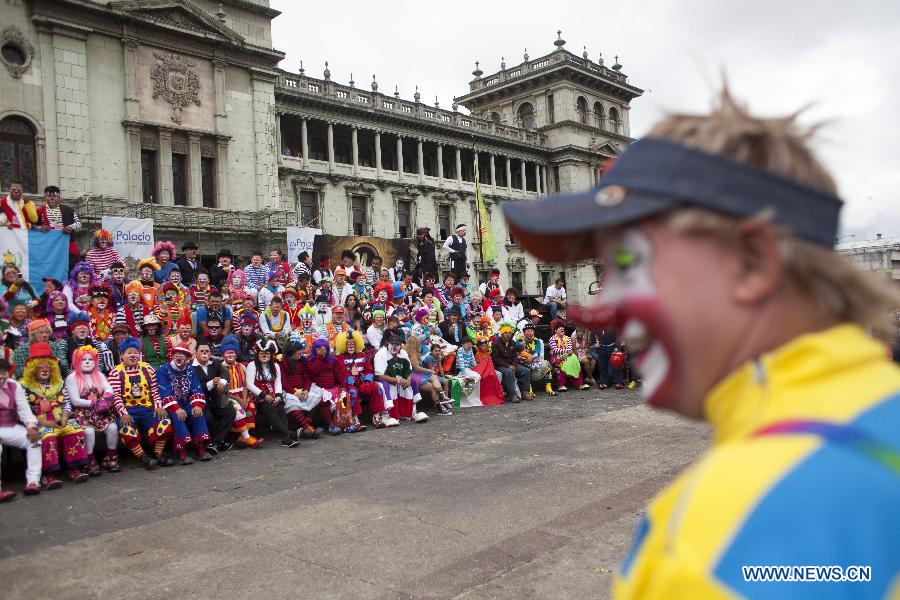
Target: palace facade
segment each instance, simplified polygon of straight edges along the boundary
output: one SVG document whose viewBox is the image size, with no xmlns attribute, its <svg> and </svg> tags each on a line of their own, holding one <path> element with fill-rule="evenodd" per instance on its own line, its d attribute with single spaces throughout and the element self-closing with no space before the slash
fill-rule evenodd
<svg viewBox="0 0 900 600">
<path fill-rule="evenodd" d="M 46 184 L 60 185 L 64 197 L 91 227 L 105 214 L 154 218 L 157 238 L 195 239 L 206 255 L 225 245 L 244 257 L 254 248 L 283 247 L 286 226 L 313 225 L 328 234 L 410 238 L 418 227 L 429 226 L 434 237 L 444 239 L 460 221 L 475 231 L 475 173 L 488 206 L 499 255 L 491 264 L 478 262 L 478 238 L 471 239 L 478 273 L 500 267 L 505 283 L 535 295 L 562 273 L 572 296 L 580 297 L 598 274 L 597 264 L 559 265 L 536 263 L 509 236 L 497 205 L 503 202 L 526 202 L 550 193 L 577 191 L 593 186 L 603 166 L 629 142 L 629 103 L 643 92 L 629 83 L 618 62 L 611 66 L 569 52 L 560 34 L 552 51 L 486 75 L 476 63 L 467 91 L 446 108 L 415 95 L 410 101 L 375 81 L 337 83 L 326 66 L 319 77 L 278 69 L 284 54 L 272 47 L 271 20 L 279 15 L 266 0 L 0 0 L 3 27 L 0 43 L 0 187 L 4 192 L 13 178 L 24 181 L 27 193 L 38 194 Z"/>
</svg>

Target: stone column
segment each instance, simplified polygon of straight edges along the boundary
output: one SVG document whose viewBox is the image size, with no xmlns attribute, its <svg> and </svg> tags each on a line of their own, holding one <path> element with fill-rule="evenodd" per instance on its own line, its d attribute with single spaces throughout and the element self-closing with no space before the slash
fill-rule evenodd
<svg viewBox="0 0 900 600">
<path fill-rule="evenodd" d="M 216 187 L 215 191 L 216 197 L 215 206 L 218 208 L 229 208 L 228 187 L 229 168 L 228 163 L 228 156 L 229 144 L 227 139 L 219 138 L 217 143 L 215 167 L 216 171 Z"/>
<path fill-rule="evenodd" d="M 521 189 L 524 195 L 527 188 L 526 171 L 526 164 L 524 159 L 520 162 L 521 174 L 521 185 L 522 185 Z"/>
<path fill-rule="evenodd" d="M 462 164 L 461 159 L 461 150 L 457 147 L 455 150 L 456 177 L 457 181 L 457 187 L 460 188 L 462 187 L 462 179 L 461 168 Z"/>
<path fill-rule="evenodd" d="M 549 195 L 549 185 L 547 177 L 547 166 L 543 164 L 541 168 L 542 172 L 543 189 L 544 195 Z"/>
<path fill-rule="evenodd" d="M 490 180 L 492 194 L 494 191 L 495 193 L 496 183 L 495 156 L 492 152 L 490 155 Z"/>
<path fill-rule="evenodd" d="M 160 129 L 159 132 L 159 204 L 169 206 L 174 205 L 173 184 L 172 150 L 171 131 Z"/>
<path fill-rule="evenodd" d="M 188 183 L 189 187 L 188 192 L 187 205 L 191 207 L 202 207 L 203 203 L 202 196 L 201 153 L 200 144 L 200 136 L 196 134 L 188 134 Z"/>
<path fill-rule="evenodd" d="M 541 168 L 539 164 L 535 163 L 534 167 L 535 171 L 536 185 L 536 192 L 538 195 L 542 195 L 541 176 Z"/>
<path fill-rule="evenodd" d="M 512 184 L 511 183 L 511 176 L 512 172 L 511 167 L 511 159 L 508 157 L 506 157 L 506 173 L 507 195 L 511 195 Z"/>
<path fill-rule="evenodd" d="M 417 140 L 417 170 L 419 178 L 419 183 L 424 185 L 424 165 L 423 146 L 423 142 L 421 138 Z"/>
<path fill-rule="evenodd" d="M 137 60 L 137 42 L 131 38 L 123 42 L 125 79 L 125 115 L 127 119 L 137 119 L 140 115 L 138 93 L 137 71 L 138 69 Z"/>
<path fill-rule="evenodd" d="M 309 168 L 309 155 L 308 132 L 308 122 L 306 118 L 301 121 L 301 145 L 303 168 Z"/>
<path fill-rule="evenodd" d="M 403 159 L 403 144 L 402 137 L 398 135 L 397 137 L 396 152 L 397 163 L 398 181 L 403 181 L 404 162 Z"/>
<path fill-rule="evenodd" d="M 225 61 L 217 60 L 213 62 L 214 68 L 215 109 L 215 121 L 216 133 L 227 133 L 226 87 L 226 76 L 227 64 Z M 279 146 L 278 150 L 280 153 L 281 149 Z"/>
<path fill-rule="evenodd" d="M 281 164 L 283 161 L 283 144 L 281 128 L 281 121 L 282 113 L 276 111 L 275 116 L 275 126 L 276 144 L 275 146 L 277 150 L 276 154 L 278 163 Z"/>
<path fill-rule="evenodd" d="M 358 127 L 353 127 L 351 133 L 352 157 L 353 175 L 358 175 L 359 171 L 359 163 L 358 140 Z"/>
<path fill-rule="evenodd" d="M 376 174 L 376 179 L 381 179 L 383 174 L 382 167 L 382 159 L 381 140 L 381 136 L 380 131 L 375 131 L 375 152 Z"/>
<path fill-rule="evenodd" d="M 327 128 L 327 150 L 328 168 L 329 172 L 333 172 L 335 169 L 334 146 L 333 129 L 333 123 L 328 121 Z"/>
<path fill-rule="evenodd" d="M 438 181 L 439 187 L 443 187 L 443 144 L 437 144 L 437 171 Z"/>
<path fill-rule="evenodd" d="M 128 159 L 128 199 L 132 202 L 143 202 L 142 185 L 141 154 L 140 137 L 140 127 L 126 127 Z M 155 190 L 151 192 L 155 195 Z"/>
</svg>

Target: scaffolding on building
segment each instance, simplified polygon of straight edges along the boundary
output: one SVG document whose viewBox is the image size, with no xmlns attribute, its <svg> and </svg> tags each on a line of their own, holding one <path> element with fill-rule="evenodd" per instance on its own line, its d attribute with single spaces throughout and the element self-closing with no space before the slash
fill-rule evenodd
<svg viewBox="0 0 900 600">
<path fill-rule="evenodd" d="M 98 195 L 84 195 L 78 201 L 76 209 L 82 222 L 92 228 L 100 226 L 103 216 L 110 216 L 152 219 L 157 236 L 173 237 L 182 241 L 193 240 L 199 242 L 202 236 L 230 239 L 241 238 L 251 242 L 262 243 L 265 247 L 282 246 L 287 227 L 303 227 L 293 211 L 274 210 L 266 208 L 256 211 L 240 211 L 200 207 L 168 206 L 149 203 L 132 203 L 123 199 Z"/>
</svg>

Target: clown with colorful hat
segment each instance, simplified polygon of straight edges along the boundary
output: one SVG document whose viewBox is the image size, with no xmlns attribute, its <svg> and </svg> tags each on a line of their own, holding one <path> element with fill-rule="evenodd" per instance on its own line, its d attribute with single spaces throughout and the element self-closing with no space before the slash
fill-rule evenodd
<svg viewBox="0 0 900 600">
<path fill-rule="evenodd" d="M 70 478 L 73 482 L 80 483 L 88 480 L 88 475 L 84 469 L 88 463 L 87 449 L 84 432 L 72 415 L 73 407 L 64 392 L 64 385 L 57 358 L 53 355 L 49 343 L 35 342 L 30 345 L 28 357 L 23 374 L 19 381 L 25 393 L 32 411 L 37 419 L 42 448 L 42 487 L 52 489 L 60 486 L 61 482 L 55 476 L 64 463 L 68 468 Z"/>
</svg>

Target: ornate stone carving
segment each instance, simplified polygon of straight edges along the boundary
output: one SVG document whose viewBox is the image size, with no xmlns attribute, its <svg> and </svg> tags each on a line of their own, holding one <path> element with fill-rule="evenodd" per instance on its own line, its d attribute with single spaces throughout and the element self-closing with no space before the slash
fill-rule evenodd
<svg viewBox="0 0 900 600">
<path fill-rule="evenodd" d="M 512 271 L 517 272 L 522 272 L 526 271 L 527 267 L 527 262 L 524 256 L 518 255 L 509 258 L 507 264 L 508 268 Z"/>
<path fill-rule="evenodd" d="M 451 192 L 443 192 L 436 194 L 433 196 L 436 202 L 447 204 L 455 204 L 455 203 L 463 200 L 466 194 Z"/>
<path fill-rule="evenodd" d="M 140 147 L 143 149 L 154 150 L 158 150 L 158 144 L 156 139 L 152 137 L 145 136 L 141 136 L 140 141 Z"/>
<path fill-rule="evenodd" d="M 293 180 L 294 186 L 299 189 L 303 188 L 310 189 L 316 189 L 320 191 L 324 190 L 327 185 L 327 181 L 323 179 L 310 176 L 304 177 L 294 177 Z"/>
<path fill-rule="evenodd" d="M 173 153 L 178 154 L 188 154 L 188 143 L 179 141 L 172 141 L 171 145 Z"/>
<path fill-rule="evenodd" d="M 192 103 L 201 107 L 199 93 L 200 83 L 197 74 L 193 71 L 194 63 L 174 54 L 169 55 L 154 53 L 154 57 L 162 62 L 154 66 L 151 72 L 151 79 L 153 83 L 153 98 L 161 97 L 172 106 L 171 120 L 181 126 L 181 110 Z"/>
<path fill-rule="evenodd" d="M 377 188 L 360 181 L 360 182 L 346 186 L 345 190 L 348 196 L 356 195 L 373 196 L 373 195 Z"/>
<path fill-rule="evenodd" d="M 9 26 L 0 33 L 0 48 L 10 47 L 13 54 L 17 60 L 8 60 L 5 51 L 0 56 L 0 60 L 14 78 L 20 78 L 30 67 L 35 53 L 35 49 L 23 32 L 18 28 L 14 26 Z"/>
<path fill-rule="evenodd" d="M 205 145 L 201 145 L 200 152 L 202 157 L 215 157 L 215 149 L 213 146 Z"/>
<path fill-rule="evenodd" d="M 407 200 L 414 199 L 421 194 L 417 189 L 408 186 L 404 186 L 396 189 L 391 189 L 391 194 L 396 202 L 398 199 L 405 199 Z"/>
</svg>

